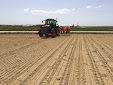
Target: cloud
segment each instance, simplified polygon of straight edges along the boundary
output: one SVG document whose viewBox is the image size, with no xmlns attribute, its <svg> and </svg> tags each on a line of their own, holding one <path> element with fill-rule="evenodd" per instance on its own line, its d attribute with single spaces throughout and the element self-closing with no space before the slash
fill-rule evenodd
<svg viewBox="0 0 113 85">
<path fill-rule="evenodd" d="M 27 12 L 30 11 L 28 12 L 34 15 L 43 15 L 56 14 L 65 14 L 69 12 L 70 12 L 70 10 L 66 8 L 62 8 L 64 9 L 58 9 L 54 11 L 50 11 L 40 10 L 34 10 L 24 9 L 24 12 Z"/>
<path fill-rule="evenodd" d="M 103 6 L 86 6 L 86 8 L 101 8 Z"/>
<path fill-rule="evenodd" d="M 24 9 L 24 12 L 29 12 L 29 10 L 31 9 L 28 8 Z"/>
<path fill-rule="evenodd" d="M 88 6 L 85 8 L 92 8 L 92 6 Z"/>
<path fill-rule="evenodd" d="M 96 6 L 98 7 L 94 7 L 97 8 L 101 8 L 103 6 Z"/>
</svg>

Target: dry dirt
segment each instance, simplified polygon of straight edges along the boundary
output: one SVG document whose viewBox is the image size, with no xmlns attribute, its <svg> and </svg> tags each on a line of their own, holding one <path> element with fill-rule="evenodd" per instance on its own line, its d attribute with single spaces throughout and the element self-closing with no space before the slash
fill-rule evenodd
<svg viewBox="0 0 113 85">
<path fill-rule="evenodd" d="M 49 37 L 39 38 L 37 34 L 1 34 L 0 37 L 0 85 L 113 85 L 113 35 L 111 34 L 82 34 L 66 35 L 62 35 L 58 37 L 54 38 Z"/>
</svg>

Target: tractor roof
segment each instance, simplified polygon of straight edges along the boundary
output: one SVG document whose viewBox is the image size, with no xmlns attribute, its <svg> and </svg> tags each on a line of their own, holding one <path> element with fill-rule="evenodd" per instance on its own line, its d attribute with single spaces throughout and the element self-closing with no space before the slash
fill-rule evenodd
<svg viewBox="0 0 113 85">
<path fill-rule="evenodd" d="M 52 20 L 56 21 L 58 20 L 52 19 L 47 19 L 44 21 L 48 20 Z"/>
</svg>

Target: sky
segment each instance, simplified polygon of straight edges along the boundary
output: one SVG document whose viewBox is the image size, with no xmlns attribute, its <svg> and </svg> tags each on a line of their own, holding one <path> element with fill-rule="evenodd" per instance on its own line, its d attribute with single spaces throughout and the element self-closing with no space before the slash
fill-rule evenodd
<svg viewBox="0 0 113 85">
<path fill-rule="evenodd" d="M 35 25 L 38 24 L 42 24 L 42 20 L 44 20 L 48 18 L 52 18 L 56 19 L 57 18 L 59 26 L 60 25 L 70 25 L 74 24 L 76 27 L 77 23 L 81 26 L 113 26 L 113 0 L 0 0 L 0 24 L 4 24 L 19 25 L 31 24 Z"/>
</svg>

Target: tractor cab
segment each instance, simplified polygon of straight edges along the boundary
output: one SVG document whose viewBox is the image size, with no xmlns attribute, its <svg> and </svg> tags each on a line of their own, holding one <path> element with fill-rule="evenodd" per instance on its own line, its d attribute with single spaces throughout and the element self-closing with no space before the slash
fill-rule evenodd
<svg viewBox="0 0 113 85">
<path fill-rule="evenodd" d="M 45 22 L 45 26 L 56 26 L 57 20 L 51 19 L 46 19 Z M 43 22 L 43 21 L 42 20 L 42 22 Z"/>
<path fill-rule="evenodd" d="M 57 26 L 56 22 L 57 24 L 57 20 L 53 19 L 47 19 L 42 21 L 43 24 L 43 21 L 45 21 L 45 25 L 41 27 L 40 26 L 39 32 L 39 36 L 42 37 L 44 35 L 42 34 L 48 35 L 50 32 L 52 35 L 52 37 L 54 37 L 58 35 L 59 35 L 59 26 Z"/>
</svg>

